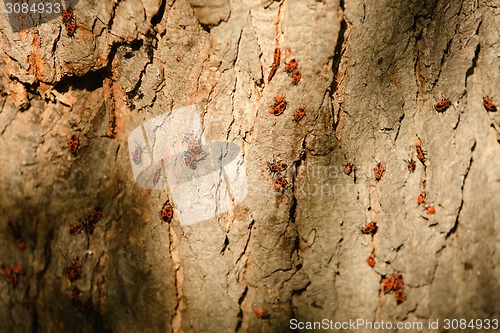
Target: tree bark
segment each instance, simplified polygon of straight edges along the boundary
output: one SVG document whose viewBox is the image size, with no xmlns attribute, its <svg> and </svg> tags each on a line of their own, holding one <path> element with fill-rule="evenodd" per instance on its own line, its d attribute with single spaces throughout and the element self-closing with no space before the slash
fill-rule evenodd
<svg viewBox="0 0 500 333">
<path fill-rule="evenodd" d="M 342 322 L 363 319 L 373 322 L 422 322 L 421 332 L 445 332 L 447 319 L 500 319 L 500 219 L 498 211 L 500 204 L 500 116 L 483 107 L 483 96 L 500 103 L 500 10 L 494 1 L 299 1 L 159 0 L 81 1 L 73 4 L 77 30 L 70 38 L 59 16 L 15 32 L 8 19 L 1 20 L 0 97 L 0 261 L 10 268 L 17 262 L 24 267 L 15 290 L 9 277 L 0 279 L 0 332 L 290 332 L 290 320 Z M 248 196 L 230 210 L 189 226 L 181 225 L 179 203 L 173 202 L 174 217 L 171 223 L 162 222 L 160 212 L 172 189 L 145 189 L 133 178 L 130 133 L 151 119 L 187 105 L 196 105 L 204 138 L 211 142 L 229 142 L 239 147 L 243 162 L 239 172 L 248 179 Z M 99 206 L 103 215 L 92 234 L 69 235 L 69 228 Z M 400 273 L 404 278 L 405 301 L 398 305 L 394 291 L 383 293 L 383 279 Z M 27 249 L 20 250 L 7 228 L 8 221 L 18 223 Z M 81 264 L 81 277 L 72 283 L 67 279 L 67 269 L 76 256 Z M 269 114 L 276 96 L 283 94 L 288 104 L 283 115 Z M 284 64 L 293 58 L 297 60 L 300 82 L 295 86 Z M 289 167 L 279 175 L 268 171 L 272 160 L 285 162 Z M 281 50 L 280 63 L 272 80 L 268 81 L 276 47 Z M 67 140 L 74 134 L 80 140 L 76 155 L 69 152 Z M 277 178 L 283 176 L 288 182 L 283 193 L 273 189 Z M 451 100 L 451 106 L 442 113 L 434 108 L 441 99 Z M 360 230 L 373 220 L 378 224 L 373 236 Z M 373 171 L 379 162 L 386 167 L 379 181 Z M 302 106 L 305 118 L 292 122 L 294 111 Z M 80 290 L 79 303 L 71 298 L 75 285 Z M 407 160 L 416 160 L 416 172 L 408 170 Z M 417 158 L 417 145 L 421 145 L 425 160 Z M 425 203 L 419 204 L 416 196 L 425 191 Z M 350 162 L 354 170 L 348 176 L 343 169 Z M 362 326 L 341 332 L 359 332 L 367 329 Z M 429 214 L 424 205 L 435 206 L 435 214 Z M 372 253 L 376 264 L 372 267 L 366 262 Z M 427 324 L 439 320 L 436 330 Z"/>
</svg>

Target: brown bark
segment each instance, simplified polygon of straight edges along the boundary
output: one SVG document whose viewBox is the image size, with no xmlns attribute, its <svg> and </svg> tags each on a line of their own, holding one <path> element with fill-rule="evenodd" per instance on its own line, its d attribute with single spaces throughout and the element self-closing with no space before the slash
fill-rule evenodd
<svg viewBox="0 0 500 333">
<path fill-rule="evenodd" d="M 500 319 L 499 222 L 500 191 L 499 116 L 482 107 L 483 95 L 500 103 L 499 42 L 500 12 L 494 1 L 327 1 L 141 1 L 131 0 L 94 2 L 81 0 L 73 9 L 78 27 L 74 37 L 68 37 L 60 17 L 14 33 L 7 19 L 0 23 L 2 49 L 0 83 L 0 261 L 11 267 L 17 261 L 24 269 L 15 290 L 6 277 L 0 279 L 0 331 L 29 332 L 289 332 L 292 317 L 300 321 L 351 320 L 424 322 L 422 332 L 436 332 L 426 327 L 428 320 L 461 319 Z M 174 108 L 196 104 L 206 141 L 234 143 L 240 149 L 248 185 L 248 197 L 229 211 L 190 226 L 181 226 L 175 201 L 173 222 L 163 224 L 159 213 L 171 190 L 143 189 L 133 177 L 128 135 L 139 125 Z M 69 227 L 98 206 L 104 210 L 93 235 L 69 235 Z M 381 288 L 384 277 L 403 273 L 406 300 L 398 305 L 393 291 L 385 295 Z M 268 161 L 284 160 L 288 185 L 283 195 L 273 190 L 276 176 L 268 171 Z M 7 221 L 17 221 L 28 246 L 20 251 L 7 229 Z M 76 256 L 82 264 L 81 278 L 71 284 L 64 271 Z M 268 112 L 278 94 L 283 94 L 289 105 L 283 114 L 276 117 Z M 302 80 L 294 86 L 284 63 L 297 58 Z M 70 300 L 75 284 L 90 307 L 84 312 Z M 276 47 L 281 49 L 280 65 L 271 81 L 267 82 Z M 427 214 L 416 198 L 424 190 L 427 203 L 435 206 L 436 214 Z M 73 133 L 80 137 L 77 155 L 69 153 L 68 140 Z M 453 103 L 445 112 L 437 112 L 433 105 L 444 97 Z M 373 237 L 360 231 L 370 220 L 379 226 Z M 307 114 L 301 121 L 292 122 L 293 111 L 302 106 Z M 417 136 L 426 155 L 425 165 L 417 159 Z M 380 181 L 375 180 L 374 167 L 380 162 L 386 166 Z M 417 161 L 415 173 L 409 172 L 405 159 Z M 374 268 L 365 262 L 372 252 L 376 256 Z M 343 172 L 347 162 L 355 167 L 349 176 Z"/>
</svg>

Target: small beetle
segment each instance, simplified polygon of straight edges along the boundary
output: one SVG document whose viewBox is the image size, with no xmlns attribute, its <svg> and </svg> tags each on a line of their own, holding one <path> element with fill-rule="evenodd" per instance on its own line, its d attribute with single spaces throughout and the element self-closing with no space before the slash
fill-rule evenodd
<svg viewBox="0 0 500 333">
<path fill-rule="evenodd" d="M 451 102 L 447 99 L 442 99 L 442 100 L 435 104 L 434 108 L 439 112 L 444 112 L 451 106 Z"/>
<path fill-rule="evenodd" d="M 497 107 L 496 106 L 491 100 L 488 96 L 484 97 L 483 98 L 483 104 L 486 110 L 491 112 L 495 112 L 497 111 Z"/>
<path fill-rule="evenodd" d="M 287 73 L 291 73 L 292 72 L 297 68 L 298 62 L 296 59 L 291 59 L 285 66 L 285 70 Z"/>
</svg>

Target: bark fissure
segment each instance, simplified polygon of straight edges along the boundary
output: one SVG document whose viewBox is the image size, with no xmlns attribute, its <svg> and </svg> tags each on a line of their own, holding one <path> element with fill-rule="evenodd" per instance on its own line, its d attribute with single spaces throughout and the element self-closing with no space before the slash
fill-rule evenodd
<svg viewBox="0 0 500 333">
<path fill-rule="evenodd" d="M 237 317 L 237 322 L 235 330 L 235 332 L 239 332 L 242 326 L 244 312 L 243 311 L 242 304 L 247 294 L 248 290 L 248 286 L 245 286 L 245 288 L 243 292 L 240 296 L 238 300 L 239 311 Z"/>
<path fill-rule="evenodd" d="M 473 156 L 476 145 L 476 141 L 475 140 L 471 148 L 471 156 L 463 177 L 463 179 L 461 187 L 461 200 L 459 208 L 457 212 L 456 217 L 454 224 L 450 230 L 448 232 L 445 237 L 445 239 L 448 239 L 451 235 L 455 233 L 459 225 L 459 221 L 464 202 L 464 193 L 463 193 L 466 181 L 473 162 Z"/>
<path fill-rule="evenodd" d="M 178 248 L 178 243 L 176 233 L 171 223 L 169 226 L 169 252 L 173 267 L 174 267 L 174 282 L 176 294 L 176 302 L 174 311 L 171 320 L 172 327 L 174 332 L 182 332 L 182 312 L 184 309 L 183 282 L 183 268 L 180 254 Z"/>
<path fill-rule="evenodd" d="M 340 28 L 338 33 L 333 56 L 332 61 L 332 81 L 330 85 L 328 91 L 331 102 L 335 100 L 335 96 L 340 97 L 337 95 L 338 91 L 337 91 L 340 84 L 339 72 L 341 63 L 342 63 L 345 50 L 347 42 L 346 37 L 348 27 L 347 22 L 345 16 L 344 0 L 340 0 L 340 9 L 342 12 L 342 19 L 340 24 Z M 343 101 L 339 97 L 338 105 L 338 117 L 335 116 L 335 108 L 332 102 L 332 125 L 333 131 L 336 131 L 337 127 L 339 123 L 343 105 Z"/>
</svg>

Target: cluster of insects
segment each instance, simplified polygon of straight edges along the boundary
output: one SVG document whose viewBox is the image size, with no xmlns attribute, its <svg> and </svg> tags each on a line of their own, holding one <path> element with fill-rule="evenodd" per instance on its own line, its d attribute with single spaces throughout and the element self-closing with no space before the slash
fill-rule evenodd
<svg viewBox="0 0 500 333">
<path fill-rule="evenodd" d="M 79 219 L 79 221 L 71 225 L 69 231 L 70 235 L 77 235 L 84 230 L 89 235 L 93 235 L 95 228 L 96 224 L 98 223 L 102 216 L 102 212 L 100 208 L 94 208 L 92 212 L 84 217 Z"/>
<path fill-rule="evenodd" d="M 173 217 L 174 212 L 173 207 L 168 199 L 164 204 L 163 206 L 160 214 L 163 221 L 169 223 L 170 223 Z"/>
<path fill-rule="evenodd" d="M 417 201 L 419 205 L 424 204 L 423 208 L 427 214 L 431 215 L 435 214 L 436 210 L 433 204 L 425 204 L 426 194 L 423 190 L 417 197 Z"/>
<path fill-rule="evenodd" d="M 439 112 L 445 112 L 451 105 L 451 101 L 447 99 L 443 99 L 439 101 L 434 105 L 435 110 Z M 483 100 L 483 104 L 486 110 L 490 112 L 494 112 L 498 111 L 496 106 L 492 101 L 490 97 L 484 95 Z"/>
<path fill-rule="evenodd" d="M 281 160 L 276 162 L 270 163 L 268 163 L 269 170 L 271 174 L 275 176 L 274 185 L 274 190 L 283 194 L 285 192 L 288 182 L 285 176 L 281 173 L 283 172 L 287 169 L 288 165 L 282 161 Z"/>
<path fill-rule="evenodd" d="M 76 154 L 78 150 L 79 144 L 79 139 L 76 134 L 72 134 L 68 142 L 69 151 L 73 154 Z"/>
<path fill-rule="evenodd" d="M 291 74 L 292 80 L 292 84 L 296 85 L 300 82 L 301 78 L 301 73 L 297 69 L 298 65 L 298 61 L 294 58 L 285 64 L 285 73 Z M 282 94 L 275 96 L 273 106 L 269 109 L 269 113 L 278 116 L 283 114 L 287 107 L 288 103 L 285 98 Z M 281 53 L 279 48 L 276 48 L 274 54 L 274 59 L 268 79 L 269 82 L 275 74 L 278 67 L 280 63 L 280 55 Z M 292 120 L 296 122 L 300 121 L 306 114 L 304 107 L 300 107 L 295 110 Z"/>
<path fill-rule="evenodd" d="M 15 287 L 16 289 L 19 279 L 19 277 L 23 271 L 22 267 L 19 263 L 15 263 L 11 268 L 2 263 L 1 268 L 5 277 L 8 279 L 10 285 L 11 284 L 15 290 Z"/>
<path fill-rule="evenodd" d="M 403 287 L 404 281 L 402 274 L 386 276 L 382 283 L 384 295 L 394 290 L 397 304 L 403 303 L 406 299 L 405 292 Z M 417 201 L 419 205 L 423 205 L 423 209 L 427 214 L 431 215 L 436 213 L 435 205 L 426 203 L 426 192 L 422 191 L 417 197 Z M 426 153 L 422 147 L 422 140 L 417 136 L 415 143 L 416 158 L 426 167 L 427 165 Z M 439 112 L 444 112 L 451 106 L 451 102 L 447 99 L 442 99 L 434 105 L 435 110 Z M 369 234 L 373 236 L 377 231 L 377 223 L 373 221 L 360 229 L 363 234 Z M 378 162 L 375 168 L 373 170 L 376 181 L 380 181 L 385 171 L 385 164 Z M 496 106 L 489 97 L 483 97 L 483 104 L 486 110 L 490 112 L 496 112 L 497 110 Z M 405 160 L 409 172 L 414 173 L 417 166 L 416 160 L 412 159 Z M 366 260 L 367 264 L 371 267 L 375 267 L 375 254 L 374 250 Z M 344 173 L 349 176 L 354 170 L 354 165 L 348 162 L 344 167 Z"/>
<path fill-rule="evenodd" d="M 274 99 L 273 106 L 269 109 L 269 113 L 274 115 L 275 116 L 279 116 L 283 114 L 287 107 L 288 103 L 283 95 L 277 95 Z M 297 122 L 301 120 L 306 114 L 304 108 L 301 107 L 295 110 L 292 120 L 292 121 Z"/>
<path fill-rule="evenodd" d="M 194 171 L 197 167 L 199 162 L 206 158 L 207 154 L 202 148 L 201 139 L 191 134 L 184 136 L 183 142 L 187 145 L 187 147 L 183 154 L 185 164 Z"/>
<path fill-rule="evenodd" d="M 15 242 L 17 246 L 20 250 L 24 250 L 26 247 L 26 243 L 22 236 L 20 227 L 19 226 L 15 221 L 9 221 L 8 224 L 8 230 L 14 239 Z"/>
<path fill-rule="evenodd" d="M 297 85 L 300 82 L 301 78 L 301 74 L 299 70 L 297 70 L 298 62 L 296 59 L 291 59 L 285 66 L 285 72 L 291 74 L 292 82 L 293 85 Z"/>
<path fill-rule="evenodd" d="M 404 283 L 404 279 L 402 274 L 398 274 L 396 275 L 392 275 L 388 276 L 383 280 L 382 285 L 384 294 L 387 294 L 392 291 L 395 291 L 395 296 L 397 304 L 400 304 L 404 302 L 406 298 L 405 299 Z"/>
<path fill-rule="evenodd" d="M 298 65 L 298 61 L 294 58 L 285 64 L 285 72 L 291 75 L 293 85 L 297 85 L 300 81 L 302 76 L 299 70 L 297 69 Z M 273 62 L 271 66 L 270 72 L 268 76 L 268 82 L 271 81 L 274 76 L 275 75 L 280 64 L 280 60 L 281 52 L 279 47 L 276 47 L 273 56 Z"/>
<path fill-rule="evenodd" d="M 70 282 L 74 282 L 80 278 L 81 276 L 81 264 L 79 261 L 79 257 L 75 257 L 77 258 L 73 258 L 71 263 L 67 265 L 64 269 L 64 273 Z"/>
<path fill-rule="evenodd" d="M 72 285 L 71 302 L 75 308 L 81 312 L 87 312 L 89 307 L 89 303 L 80 299 L 80 291 L 76 285 L 72 284 L 82 277 L 82 266 L 79 257 L 74 257 L 68 265 L 63 269 L 63 273 Z M 84 217 L 79 219 L 79 221 L 70 226 L 69 234 L 74 235 L 78 235 L 84 230 L 88 236 L 93 235 L 96 225 L 102 217 L 102 210 L 99 208 L 95 208 L 89 214 Z"/>
<path fill-rule="evenodd" d="M 285 110 L 288 104 L 283 95 L 278 95 L 274 98 L 274 102 L 273 107 L 272 106 L 269 110 L 269 113 L 275 115 L 273 116 L 278 116 L 282 114 Z"/>
<path fill-rule="evenodd" d="M 76 23 L 76 19 L 72 7 L 68 7 L 62 11 L 62 21 L 64 25 L 65 23 L 65 27 L 68 37 L 73 37 L 75 33 L 77 25 Z"/>
<path fill-rule="evenodd" d="M 418 160 L 425 166 L 426 166 L 426 154 L 423 150 L 422 147 L 421 140 L 417 135 L 416 142 L 416 152 Z"/>
</svg>

